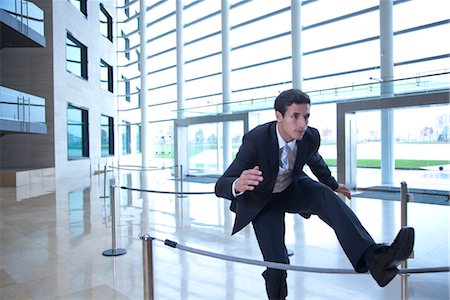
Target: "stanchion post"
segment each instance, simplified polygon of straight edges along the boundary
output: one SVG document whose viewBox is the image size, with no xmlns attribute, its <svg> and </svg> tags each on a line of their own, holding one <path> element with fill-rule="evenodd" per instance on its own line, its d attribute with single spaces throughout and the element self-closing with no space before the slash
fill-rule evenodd
<svg viewBox="0 0 450 300">
<path fill-rule="evenodd" d="M 116 248 L 116 221 L 115 194 L 115 179 L 111 177 L 110 182 L 110 201 L 111 213 L 112 241 L 112 248 L 104 251 L 103 254 L 105 256 L 117 256 L 122 255 L 127 253 L 128 252 L 124 249 L 120 248 Z"/>
<path fill-rule="evenodd" d="M 104 173 L 102 174 L 104 174 L 103 178 L 104 176 L 103 185 L 103 196 L 100 196 L 100 198 L 104 198 L 105 199 L 109 197 L 106 194 L 106 187 L 107 171 L 107 166 L 105 163 L 104 169 Z"/>
<path fill-rule="evenodd" d="M 107 167 L 105 163 L 104 170 L 104 194 L 103 194 L 106 199 L 106 185 L 107 171 Z"/>
<path fill-rule="evenodd" d="M 154 300 L 153 272 L 153 238 L 146 234 L 141 237 L 141 239 L 143 242 L 143 270 L 144 296 L 144 300 Z"/>
<path fill-rule="evenodd" d="M 181 192 L 182 197 L 183 195 L 183 165 L 180 164 L 180 176 Z"/>
<path fill-rule="evenodd" d="M 178 170 L 180 186 L 180 193 L 179 197 L 184 197 L 183 192 L 183 167 L 180 163 L 180 165 L 178 165 Z"/>
<path fill-rule="evenodd" d="M 407 226 L 407 204 L 409 200 L 409 197 L 408 190 L 406 182 L 402 181 L 401 184 L 401 227 L 403 227 Z M 407 300 L 408 298 L 408 274 L 402 274 L 401 277 L 401 299 L 403 300 Z M 408 265 L 407 260 L 406 260 L 402 262 L 401 267 L 405 269 Z"/>
<path fill-rule="evenodd" d="M 409 198 L 407 185 L 405 181 L 402 181 L 401 184 L 401 225 L 402 227 L 407 226 L 407 205 Z"/>
</svg>

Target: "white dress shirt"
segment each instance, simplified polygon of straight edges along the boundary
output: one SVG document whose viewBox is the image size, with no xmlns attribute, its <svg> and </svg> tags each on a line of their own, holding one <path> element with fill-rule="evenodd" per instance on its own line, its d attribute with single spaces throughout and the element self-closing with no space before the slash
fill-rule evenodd
<svg viewBox="0 0 450 300">
<path fill-rule="evenodd" d="M 279 149 L 281 154 L 281 149 L 287 144 L 288 144 L 290 150 L 288 153 L 288 169 L 289 170 L 285 171 L 280 168 L 279 169 L 274 188 L 272 193 L 277 193 L 281 192 L 289 186 L 292 182 L 292 178 L 291 176 L 293 169 L 296 157 L 297 146 L 296 145 L 296 140 L 290 141 L 289 143 L 286 143 L 279 133 L 278 124 L 276 124 L 276 130 L 278 142 Z M 232 187 L 232 193 L 235 198 L 243 194 L 245 192 L 237 192 L 235 189 L 235 183 L 239 178 L 233 182 Z"/>
<path fill-rule="evenodd" d="M 288 170 L 286 171 L 279 167 L 279 169 L 275 184 L 273 191 L 273 193 L 277 193 L 281 192 L 285 189 L 292 183 L 292 179 L 291 175 L 293 170 L 297 148 L 296 145 L 296 140 L 293 140 L 287 143 L 281 136 L 279 132 L 278 123 L 276 126 L 277 137 L 278 139 L 278 144 L 280 153 L 285 145 L 287 144 L 289 148 L 288 157 Z"/>
</svg>

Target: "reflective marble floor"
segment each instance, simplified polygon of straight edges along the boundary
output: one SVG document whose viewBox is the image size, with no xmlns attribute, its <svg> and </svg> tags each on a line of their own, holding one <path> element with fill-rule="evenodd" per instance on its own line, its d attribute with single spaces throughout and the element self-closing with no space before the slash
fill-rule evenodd
<svg viewBox="0 0 450 300">
<path fill-rule="evenodd" d="M 251 226 L 234 235 L 230 236 L 234 215 L 228 210 L 229 202 L 207 193 L 213 191 L 213 183 L 183 183 L 183 192 L 203 192 L 207 194 L 178 195 L 133 191 L 119 188 L 127 186 L 155 191 L 181 191 L 180 183 L 174 180 L 169 170 L 145 172 L 143 177 L 134 173 L 114 174 L 118 188 L 113 191 L 117 209 L 116 228 L 116 247 L 127 250 L 125 255 L 109 257 L 102 255 L 103 251 L 113 249 L 109 189 L 105 192 L 103 174 L 81 179 L 59 180 L 55 183 L 17 188 L 0 188 L 0 299 L 144 299 L 143 270 L 143 242 L 140 237 L 146 233 L 158 240 L 153 241 L 154 299 L 266 299 L 262 275 L 263 267 L 220 260 L 165 246 L 160 240 L 170 239 L 186 246 L 232 256 L 262 260 Z M 369 274 L 354 274 L 334 275 L 288 271 L 289 299 L 402 299 L 401 278 L 397 276 L 386 288 L 380 288 Z M 286 244 L 295 253 L 291 258 L 292 265 L 328 268 L 351 268 L 331 229 L 317 218 L 305 220 L 297 215 L 287 215 Z M 407 263 L 413 268 L 449 266 L 449 206 L 408 203 L 408 224 L 416 229 L 415 257 Z M 400 202 L 355 198 L 347 203 L 359 217 L 376 241 L 390 243 L 400 228 Z M 403 294 L 403 299 L 449 299 L 449 273 L 411 274 L 407 279 L 407 295 Z"/>
</svg>

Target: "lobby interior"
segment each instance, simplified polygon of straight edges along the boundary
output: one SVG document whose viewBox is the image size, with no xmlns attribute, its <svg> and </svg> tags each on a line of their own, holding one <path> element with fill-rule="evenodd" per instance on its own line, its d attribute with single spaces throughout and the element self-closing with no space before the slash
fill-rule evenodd
<svg viewBox="0 0 450 300">
<path fill-rule="evenodd" d="M 39 195 L 9 187 L 0 188 L 0 299 L 141 299 L 151 294 L 157 299 L 265 299 L 265 292 L 262 266 L 236 262 L 198 254 L 195 250 L 245 260 L 262 260 L 251 225 L 231 237 L 231 229 L 234 215 L 228 208 L 230 202 L 213 195 L 214 182 L 185 179 L 181 182 L 173 176 L 173 168 L 147 170 L 113 169 L 105 175 L 101 173 L 90 178 L 58 180 L 55 184 L 38 183 Z M 369 274 L 332 274 L 297 271 L 288 271 L 289 299 L 449 299 L 449 272 L 439 272 L 411 274 L 403 278 L 399 275 L 386 287 L 380 288 Z M 293 253 L 290 265 L 313 268 L 352 269 L 332 230 L 318 218 L 304 219 L 297 215 L 287 214 L 286 244 Z M 416 228 L 414 257 L 408 260 L 408 268 L 417 269 L 444 267 L 449 265 L 449 205 L 407 202 L 407 225 Z M 357 197 L 356 190 L 351 201 L 346 201 L 376 241 L 391 243 L 401 225 L 401 201 Z M 113 195 L 116 211 L 114 222 L 111 213 L 111 181 L 114 177 Z M 152 270 L 149 270 L 144 255 L 151 247 Z M 122 255 L 104 256 L 103 252 L 114 249 L 118 254 L 122 249 L 127 252 Z M 181 249 L 165 246 L 165 239 L 182 245 Z M 141 240 L 146 233 L 154 240 Z M 153 284 L 144 286 L 144 278 Z"/>
</svg>

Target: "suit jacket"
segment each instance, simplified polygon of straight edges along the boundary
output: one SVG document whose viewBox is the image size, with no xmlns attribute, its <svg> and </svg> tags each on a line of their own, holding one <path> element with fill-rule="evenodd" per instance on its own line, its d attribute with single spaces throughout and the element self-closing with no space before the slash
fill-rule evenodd
<svg viewBox="0 0 450 300">
<path fill-rule="evenodd" d="M 276 121 L 272 121 L 258 126 L 244 135 L 243 140 L 235 159 L 221 177 L 217 181 L 215 187 L 215 192 L 216 196 L 232 200 L 230 208 L 236 215 L 232 234 L 236 233 L 252 221 L 257 215 L 267 204 L 271 200 L 272 194 L 279 168 L 279 149 L 276 131 Z M 307 164 L 313 173 L 320 181 L 334 190 L 338 187 L 338 183 L 332 175 L 328 167 L 318 152 L 320 144 L 320 136 L 318 130 L 309 126 L 306 132 L 301 140 L 297 141 L 297 150 L 296 159 L 292 173 L 293 179 L 293 184 L 299 185 L 304 179 L 309 177 L 303 171 L 304 164 Z M 248 191 L 234 199 L 232 192 L 232 184 L 240 175 L 244 170 L 252 168 L 259 165 L 264 180 L 252 191 Z"/>
</svg>

